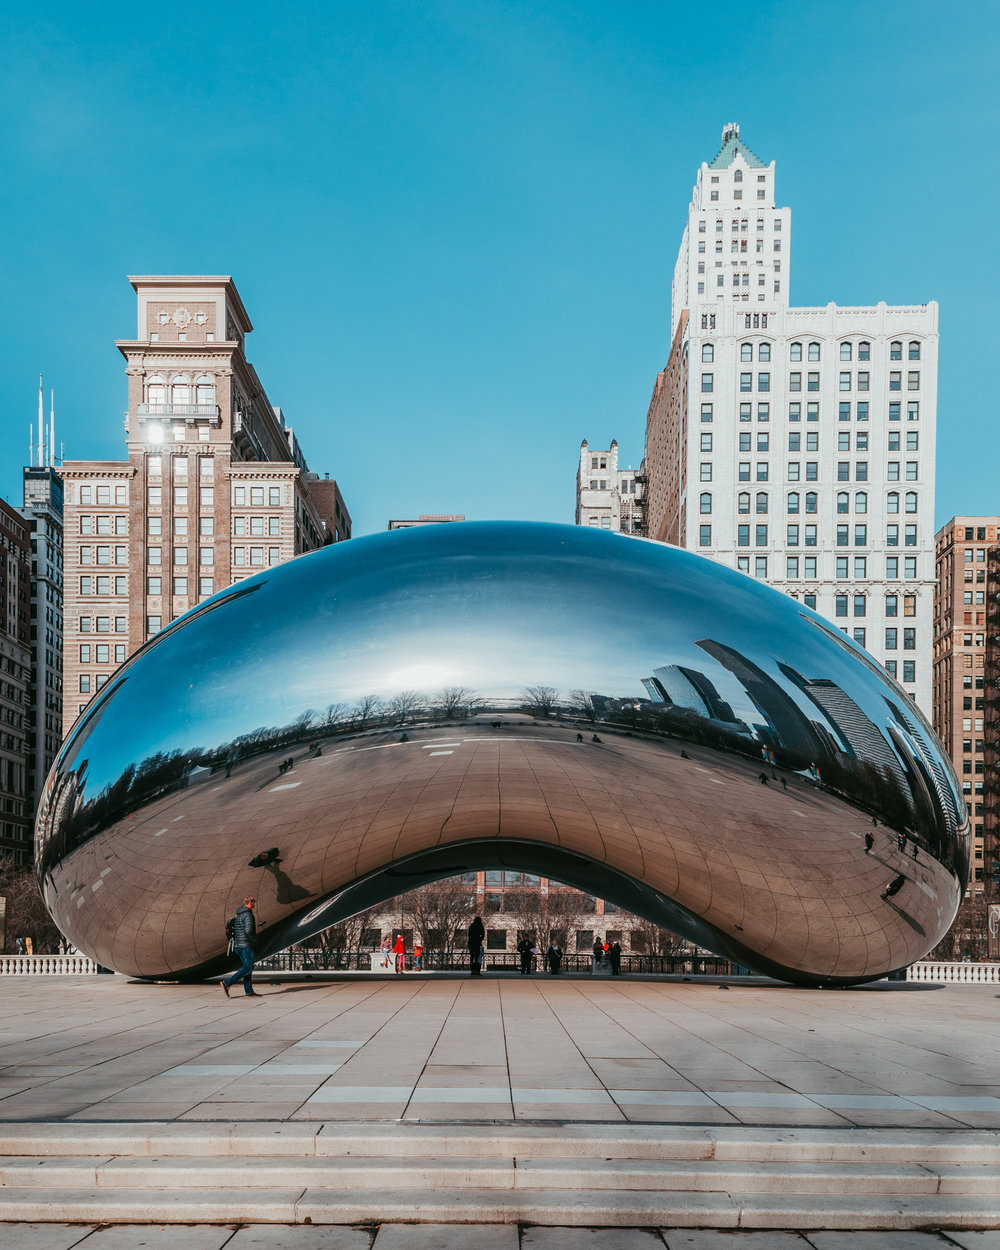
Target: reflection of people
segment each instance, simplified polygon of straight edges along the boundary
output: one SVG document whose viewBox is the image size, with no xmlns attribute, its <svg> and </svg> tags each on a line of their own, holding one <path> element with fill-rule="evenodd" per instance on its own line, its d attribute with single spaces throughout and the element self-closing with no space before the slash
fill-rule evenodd
<svg viewBox="0 0 1000 1250">
<path fill-rule="evenodd" d="M 230 988 L 242 979 L 245 996 L 258 996 L 252 986 L 252 977 L 254 962 L 253 942 L 257 931 L 257 923 L 255 913 L 255 897 L 246 896 L 241 907 L 236 911 L 234 919 L 233 942 L 234 951 L 240 959 L 240 968 L 229 978 L 218 983 L 228 998 Z"/>
<path fill-rule="evenodd" d="M 16 954 L 20 955 L 24 955 L 26 950 L 25 944 L 25 940 L 22 936 L 18 936 L 15 940 Z"/>
<path fill-rule="evenodd" d="M 530 938 L 523 936 L 516 946 L 520 957 L 520 975 L 531 975 L 532 944 Z"/>
<path fill-rule="evenodd" d="M 546 959 L 551 975 L 559 975 L 562 956 L 562 951 L 553 938 L 546 953 Z"/>
<path fill-rule="evenodd" d="M 468 930 L 468 944 L 470 963 L 470 975 L 475 976 L 480 975 L 482 964 L 482 948 L 485 937 L 485 928 L 481 917 L 477 915 Z"/>
<path fill-rule="evenodd" d="M 393 952 L 395 956 L 395 971 L 397 975 L 405 973 L 405 943 L 402 934 L 399 934 L 393 948 Z"/>
<path fill-rule="evenodd" d="M 414 969 L 418 971 L 422 970 L 422 955 L 423 951 L 422 944 L 418 942 L 414 944 L 413 959 L 413 963 Z"/>
<path fill-rule="evenodd" d="M 888 899 L 898 893 L 906 881 L 905 875 L 900 873 L 892 879 L 883 891 L 880 897 L 883 899 Z"/>
<path fill-rule="evenodd" d="M 620 975 L 621 959 L 621 948 L 620 943 L 616 940 L 611 946 L 609 955 L 610 959 L 612 975 L 616 976 Z"/>
<path fill-rule="evenodd" d="M 33 939 L 30 935 L 25 938 L 25 953 L 31 957 L 33 954 Z"/>
<path fill-rule="evenodd" d="M 601 962 L 604 952 L 604 948 L 599 937 L 596 937 L 593 945 L 593 954 L 595 966 Z"/>
<path fill-rule="evenodd" d="M 380 942 L 380 954 L 381 958 L 380 963 L 382 968 L 388 968 L 390 963 L 390 958 L 392 951 L 392 943 L 388 936 Z"/>
<path fill-rule="evenodd" d="M 864 834 L 865 854 L 869 855 L 874 845 L 874 838 L 871 832 L 869 831 Z"/>
</svg>

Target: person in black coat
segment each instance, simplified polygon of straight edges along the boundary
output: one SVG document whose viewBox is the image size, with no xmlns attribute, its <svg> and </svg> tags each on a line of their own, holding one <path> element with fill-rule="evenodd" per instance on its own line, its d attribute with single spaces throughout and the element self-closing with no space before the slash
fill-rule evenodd
<svg viewBox="0 0 1000 1250">
<path fill-rule="evenodd" d="M 562 951 L 554 939 L 546 952 L 546 959 L 551 975 L 559 975 L 562 956 Z"/>
<path fill-rule="evenodd" d="M 470 975 L 477 976 L 481 973 L 482 961 L 482 949 L 485 938 L 485 927 L 481 918 L 477 915 L 468 930 L 468 942 L 470 965 Z"/>
<path fill-rule="evenodd" d="M 531 940 L 525 935 L 518 943 L 517 948 L 520 958 L 520 975 L 531 975 L 531 970 L 532 952 L 533 948 Z"/>
<path fill-rule="evenodd" d="M 615 941 L 611 946 L 609 955 L 611 966 L 612 975 L 616 976 L 620 975 L 621 961 L 621 947 L 619 942 Z"/>
</svg>

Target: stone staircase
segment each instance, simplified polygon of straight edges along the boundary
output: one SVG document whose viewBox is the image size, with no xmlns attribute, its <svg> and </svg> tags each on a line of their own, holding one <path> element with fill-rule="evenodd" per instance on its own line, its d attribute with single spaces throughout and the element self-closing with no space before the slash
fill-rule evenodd
<svg viewBox="0 0 1000 1250">
<path fill-rule="evenodd" d="M 801 1229 L 1000 1228 L 1000 1132 L 968 1130 L 742 1128 L 627 1124 L 395 1123 L 170 1123 L 141 1124 L 0 1124 L 0 1220 L 14 1222 L 367 1224 L 388 1222 L 527 1223 L 546 1225 Z"/>
</svg>

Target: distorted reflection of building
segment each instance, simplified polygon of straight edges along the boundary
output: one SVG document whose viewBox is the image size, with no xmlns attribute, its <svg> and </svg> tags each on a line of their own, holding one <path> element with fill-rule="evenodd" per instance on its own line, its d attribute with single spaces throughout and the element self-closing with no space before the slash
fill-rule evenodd
<svg viewBox="0 0 1000 1250">
<path fill-rule="evenodd" d="M 717 689 L 705 674 L 684 665 L 669 665 L 656 668 L 651 677 L 643 679 L 643 683 L 652 701 L 682 706 L 714 720 L 733 723 L 737 720 L 730 705 L 721 698 Z"/>
</svg>

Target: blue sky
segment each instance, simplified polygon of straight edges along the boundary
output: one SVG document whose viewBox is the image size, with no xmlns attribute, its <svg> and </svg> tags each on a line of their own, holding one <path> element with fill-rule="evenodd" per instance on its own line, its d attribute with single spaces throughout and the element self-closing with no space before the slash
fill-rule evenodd
<svg viewBox="0 0 1000 1250">
<path fill-rule="evenodd" d="M 727 120 L 765 161 L 777 160 L 777 201 L 793 207 L 792 303 L 941 303 L 937 518 L 1000 511 L 996 474 L 995 207 L 998 195 L 996 62 L 1000 44 L 1000 6 L 990 2 L 781 3 L 689 5 L 600 0 L 272 4 L 249 2 L 237 8 L 53 5 L 0 16 L 2 75 L 0 372 L 5 392 L 0 494 L 17 503 L 40 371 L 56 391 L 57 425 L 67 458 L 122 457 L 125 372 L 113 340 L 135 334 L 134 298 L 126 273 L 232 273 L 256 327 L 247 350 L 269 394 L 296 429 L 312 468 L 339 478 L 359 534 L 384 529 L 388 518 L 433 512 L 571 522 L 579 441 L 603 446 L 617 436 L 626 464 L 640 461 L 650 389 L 668 354 L 669 280 L 698 164 L 714 155 Z"/>
</svg>

